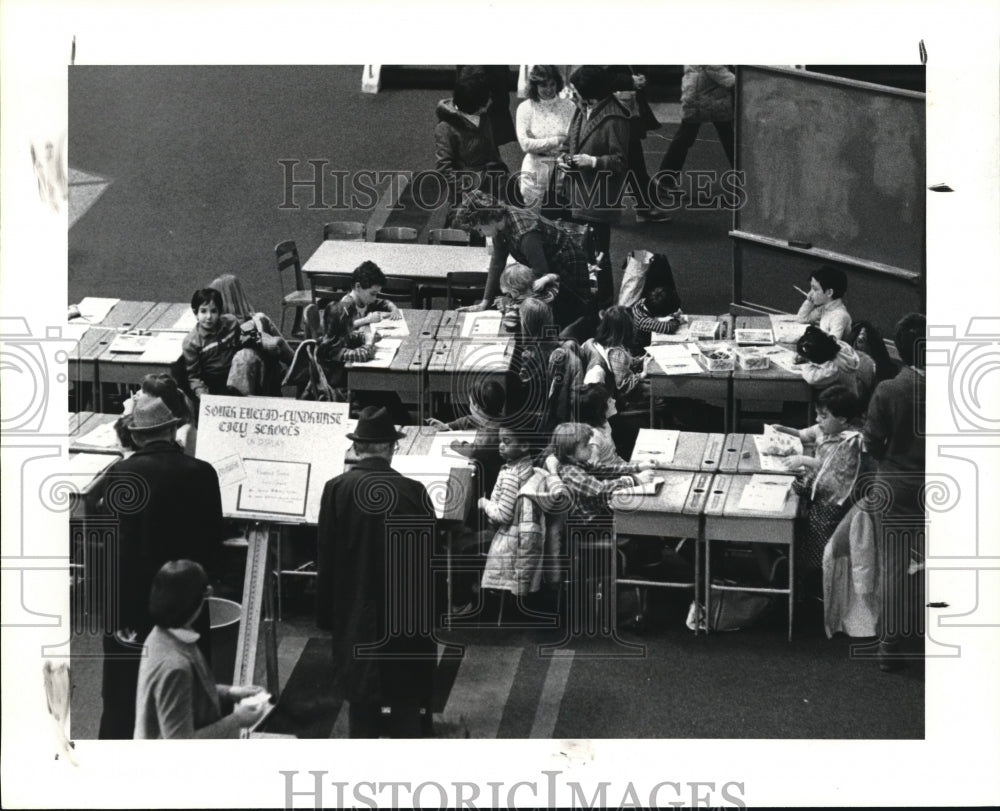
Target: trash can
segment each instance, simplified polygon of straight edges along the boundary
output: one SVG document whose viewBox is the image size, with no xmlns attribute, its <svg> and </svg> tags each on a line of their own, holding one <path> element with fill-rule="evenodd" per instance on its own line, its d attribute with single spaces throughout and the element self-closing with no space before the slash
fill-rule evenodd
<svg viewBox="0 0 1000 811">
<path fill-rule="evenodd" d="M 216 681 L 223 684 L 232 684 L 234 680 L 237 646 L 242 609 L 241 605 L 228 599 L 207 597 L 211 631 L 212 668 Z"/>
</svg>

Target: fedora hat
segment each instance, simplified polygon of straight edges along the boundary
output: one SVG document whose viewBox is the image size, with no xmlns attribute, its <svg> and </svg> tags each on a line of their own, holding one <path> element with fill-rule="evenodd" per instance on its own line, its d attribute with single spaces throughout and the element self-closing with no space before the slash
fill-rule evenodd
<svg viewBox="0 0 1000 811">
<path fill-rule="evenodd" d="M 184 420 L 176 416 L 162 398 L 140 391 L 134 398 L 134 404 L 131 415 L 127 418 L 127 426 L 130 432 L 140 434 L 164 429 L 182 424 Z"/>
<path fill-rule="evenodd" d="M 368 406 L 360 412 L 355 431 L 346 435 L 349 440 L 355 441 L 379 443 L 386 442 L 392 442 L 405 437 L 405 434 L 396 430 L 388 410 L 384 407 Z"/>
</svg>

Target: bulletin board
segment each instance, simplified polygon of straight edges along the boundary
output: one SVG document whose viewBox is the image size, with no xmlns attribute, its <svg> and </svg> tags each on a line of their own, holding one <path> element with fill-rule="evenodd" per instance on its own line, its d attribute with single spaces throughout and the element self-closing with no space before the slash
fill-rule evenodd
<svg viewBox="0 0 1000 811">
<path fill-rule="evenodd" d="M 348 403 L 314 402 L 264 397 L 232 397 L 207 395 L 201 398 L 197 442 L 197 456 L 213 465 L 219 477 L 223 511 L 225 517 L 312 525 L 317 523 L 322 492 L 327 481 L 343 472 L 345 453 L 348 447 Z"/>
</svg>

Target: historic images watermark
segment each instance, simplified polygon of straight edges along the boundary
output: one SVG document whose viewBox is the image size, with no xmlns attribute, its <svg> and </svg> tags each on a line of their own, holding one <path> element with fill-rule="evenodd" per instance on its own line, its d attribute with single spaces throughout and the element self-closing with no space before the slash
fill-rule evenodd
<svg viewBox="0 0 1000 811">
<path fill-rule="evenodd" d="M 283 780 L 284 807 L 289 809 L 309 798 L 316 807 L 466 808 L 567 807 L 575 809 L 614 808 L 713 807 L 746 808 L 746 783 L 739 781 L 702 781 L 656 780 L 616 783 L 605 781 L 585 785 L 577 781 L 561 779 L 563 772 L 559 770 L 542 770 L 537 778 L 513 782 L 489 781 L 483 784 L 464 781 L 441 782 L 430 780 L 421 782 L 368 780 L 336 780 L 323 770 L 278 770 Z"/>
<path fill-rule="evenodd" d="M 328 169 L 328 159 L 280 159 L 282 194 L 277 208 L 284 210 L 370 211 L 378 207 L 380 199 L 398 200 L 404 188 L 408 188 L 414 204 L 419 210 L 432 211 L 460 200 L 465 192 L 481 188 L 503 190 L 505 199 L 516 200 L 522 174 L 494 170 L 476 171 L 460 170 L 447 174 L 434 170 L 382 170 L 366 169 L 355 171 Z M 657 207 L 667 211 L 681 209 L 705 211 L 742 208 L 746 204 L 745 173 L 737 171 L 690 170 L 682 173 L 668 170 L 655 172 L 647 186 L 630 169 L 622 175 L 600 170 L 582 178 L 576 186 L 586 207 L 604 206 L 611 210 L 621 210 L 629 200 L 635 205 L 645 205 L 644 198 Z"/>
</svg>

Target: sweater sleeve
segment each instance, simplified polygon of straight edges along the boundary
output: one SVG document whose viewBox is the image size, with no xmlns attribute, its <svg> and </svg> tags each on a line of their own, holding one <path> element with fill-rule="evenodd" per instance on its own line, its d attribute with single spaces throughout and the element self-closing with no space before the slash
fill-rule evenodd
<svg viewBox="0 0 1000 811">
<path fill-rule="evenodd" d="M 163 739 L 189 739 L 194 737 L 193 700 L 193 674 L 189 668 L 172 668 L 162 673 L 160 677 L 152 687 L 155 692 L 154 698 L 158 724 Z"/>
<path fill-rule="evenodd" d="M 608 362 L 615 379 L 619 393 L 623 395 L 630 392 L 641 384 L 641 378 L 632 370 L 633 358 L 629 352 L 622 347 L 612 347 L 607 350 Z"/>
<path fill-rule="evenodd" d="M 635 328 L 639 331 L 654 332 L 668 334 L 672 334 L 676 332 L 679 326 L 678 320 L 672 316 L 663 319 L 650 316 L 645 309 L 641 301 L 632 306 L 631 314 Z"/>
<path fill-rule="evenodd" d="M 518 248 L 527 260 L 526 264 L 531 268 L 536 278 L 552 273 L 544 249 L 544 240 L 541 234 L 533 230 L 526 233 L 521 237 Z"/>
<path fill-rule="evenodd" d="M 596 157 L 596 170 L 610 172 L 616 175 L 623 173 L 626 169 L 629 137 L 629 119 L 615 116 L 609 119 L 607 123 L 608 129 L 608 153 Z"/>
<path fill-rule="evenodd" d="M 523 152 L 527 153 L 546 154 L 552 153 L 559 145 L 560 139 L 556 137 L 535 138 L 531 133 L 532 107 L 530 99 L 526 99 L 518 107 L 516 111 L 516 130 L 519 144 Z"/>
<path fill-rule="evenodd" d="M 197 333 L 197 328 L 185 337 L 182 346 L 182 351 L 190 387 L 195 396 L 199 398 L 205 394 L 209 394 L 208 387 L 202 378 L 201 345 L 200 337 Z"/>
<path fill-rule="evenodd" d="M 499 474 L 489 502 L 484 509 L 485 514 L 491 522 L 502 525 L 508 525 L 514 522 L 516 501 L 518 493 L 518 485 L 516 477 L 508 470 L 502 469 Z"/>
<path fill-rule="evenodd" d="M 824 387 L 834 382 L 838 376 L 838 369 L 835 359 L 822 364 L 810 363 L 803 366 L 801 370 L 801 374 L 804 380 L 809 384 L 816 387 Z"/>
</svg>

